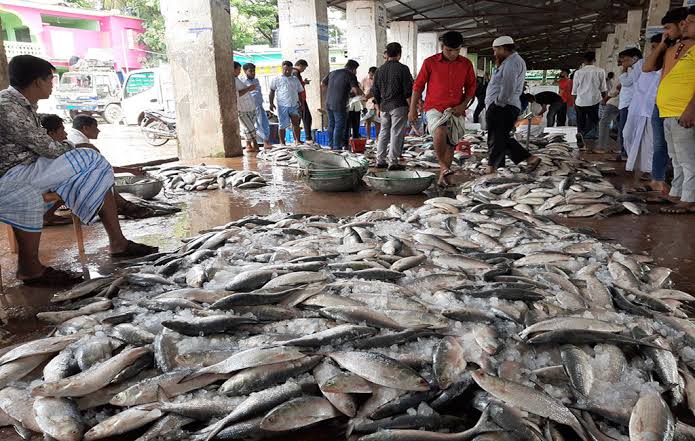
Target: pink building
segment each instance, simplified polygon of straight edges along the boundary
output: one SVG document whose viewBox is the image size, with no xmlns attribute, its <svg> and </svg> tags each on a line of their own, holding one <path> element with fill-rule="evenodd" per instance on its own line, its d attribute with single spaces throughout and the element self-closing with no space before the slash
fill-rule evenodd
<svg viewBox="0 0 695 441">
<path fill-rule="evenodd" d="M 3 28 L 2 35 L 8 59 L 15 55 L 28 54 L 39 56 L 48 60 L 58 67 L 67 67 L 71 57 L 94 58 L 105 60 L 113 60 L 117 71 L 125 71 L 141 68 L 141 63 L 146 54 L 144 46 L 138 43 L 138 35 L 144 32 L 141 19 L 116 14 L 111 11 L 98 11 L 67 7 L 56 5 L 57 1 L 0 0 L 0 18 Z"/>
</svg>

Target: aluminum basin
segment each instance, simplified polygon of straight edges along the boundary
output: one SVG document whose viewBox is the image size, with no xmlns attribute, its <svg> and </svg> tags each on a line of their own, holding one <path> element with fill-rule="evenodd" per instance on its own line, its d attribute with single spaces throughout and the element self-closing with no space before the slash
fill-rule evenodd
<svg viewBox="0 0 695 441">
<path fill-rule="evenodd" d="M 163 183 L 160 181 L 151 177 L 141 176 L 128 176 L 124 177 L 117 177 L 115 180 L 115 190 L 120 193 L 130 193 L 140 198 L 149 200 L 155 197 L 163 189 Z"/>
<path fill-rule="evenodd" d="M 397 195 L 411 195 L 420 193 L 430 187 L 436 178 L 436 174 L 430 172 L 416 171 L 388 171 L 384 172 L 370 173 L 364 177 L 370 187 L 376 191 L 384 194 Z"/>
</svg>

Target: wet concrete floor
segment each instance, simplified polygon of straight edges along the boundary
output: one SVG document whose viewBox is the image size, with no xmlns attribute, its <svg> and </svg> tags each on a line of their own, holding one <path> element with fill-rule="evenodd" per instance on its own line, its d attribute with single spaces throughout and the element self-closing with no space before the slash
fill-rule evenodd
<svg viewBox="0 0 695 441">
<path fill-rule="evenodd" d="M 299 182 L 294 169 L 286 167 L 272 167 L 269 163 L 244 157 L 229 159 L 211 159 L 202 161 L 207 164 L 219 164 L 238 169 L 258 170 L 268 179 L 270 186 L 252 190 L 217 190 L 191 193 L 182 196 L 164 195 L 159 198 L 182 205 L 183 210 L 176 215 L 137 221 L 122 221 L 122 227 L 126 236 L 131 239 L 158 246 L 165 251 L 172 250 L 181 244 L 180 240 L 204 230 L 250 215 L 265 215 L 278 212 L 291 213 L 331 214 L 337 216 L 348 216 L 364 210 L 380 209 L 396 204 L 412 207 L 418 206 L 429 197 L 454 194 L 441 193 L 432 187 L 427 194 L 415 196 L 388 196 L 372 192 L 365 188 L 358 192 L 340 193 L 315 193 Z M 575 219 L 556 218 L 557 222 L 576 228 L 592 228 L 598 237 L 621 243 L 636 252 L 644 252 L 653 256 L 658 264 L 674 269 L 673 279 L 677 288 L 695 294 L 695 215 L 666 215 L 658 213 L 659 206 L 652 206 L 650 214 L 641 216 L 621 215 L 605 218 Z M 36 321 L 34 317 L 37 312 L 51 308 L 49 300 L 55 289 L 24 288 L 14 277 L 16 269 L 15 255 L 10 254 L 6 232 L 0 228 L 0 259 L 5 293 L 0 295 L 0 348 L 50 333 L 50 328 Z M 45 264 L 74 270 L 87 269 L 92 277 L 112 271 L 114 267 L 108 255 L 108 242 L 101 223 L 84 227 L 87 262 L 80 263 L 71 225 L 44 229 L 41 246 L 41 258 Z M 4 439 L 18 439 L 12 431 L 1 430 Z M 620 174 L 612 179 L 618 187 L 627 180 Z"/>
</svg>

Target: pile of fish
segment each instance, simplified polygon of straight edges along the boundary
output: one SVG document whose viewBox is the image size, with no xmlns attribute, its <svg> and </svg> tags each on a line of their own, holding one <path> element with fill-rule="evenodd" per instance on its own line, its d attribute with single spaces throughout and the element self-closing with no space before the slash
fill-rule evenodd
<svg viewBox="0 0 695 441">
<path fill-rule="evenodd" d="M 128 193 L 122 193 L 121 195 L 123 198 L 139 207 L 147 209 L 148 217 L 167 216 L 181 211 L 181 208 L 175 205 L 159 200 L 146 200 Z"/>
<path fill-rule="evenodd" d="M 266 186 L 266 180 L 258 173 L 251 171 L 239 171 L 226 167 L 202 164 L 198 166 L 175 165 L 154 169 L 147 169 L 149 174 L 164 182 L 164 190 L 175 191 L 196 191 L 213 190 L 223 188 L 251 189 Z"/>
<path fill-rule="evenodd" d="M 695 411 L 695 325 L 688 317 L 694 297 L 671 286 L 669 269 L 656 265 L 649 257 L 598 240 L 542 218 L 488 203 L 471 208 L 458 199 L 439 197 L 409 211 L 396 206 L 343 218 L 296 214 L 245 218 L 188 239 L 179 249 L 131 261 L 119 274 L 86 282 L 53 297 L 57 309 L 39 314 L 40 319 L 57 326 L 52 336 L 17 345 L 0 355 L 0 423 L 14 425 L 25 437 L 36 431 L 59 441 L 95 440 L 107 437 L 138 440 L 305 439 L 303 430 L 320 430 L 325 439 L 338 439 L 338 432 L 363 441 L 512 440 L 693 440 L 695 429 L 678 419 Z"/>
<path fill-rule="evenodd" d="M 287 146 L 273 146 L 272 149 L 263 150 L 258 153 L 257 158 L 261 160 L 271 161 L 272 165 L 283 166 L 297 166 L 297 162 L 294 154 L 298 149 L 297 147 Z M 302 149 L 311 148 L 315 148 L 320 149 L 320 146 L 316 145 L 302 145 Z"/>
</svg>

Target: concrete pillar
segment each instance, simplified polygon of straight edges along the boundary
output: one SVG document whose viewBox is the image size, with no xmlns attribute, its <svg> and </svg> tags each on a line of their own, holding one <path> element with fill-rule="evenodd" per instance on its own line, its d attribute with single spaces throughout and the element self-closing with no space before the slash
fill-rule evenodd
<svg viewBox="0 0 695 441">
<path fill-rule="evenodd" d="M 425 32 L 421 33 L 418 33 L 417 42 L 417 62 L 418 70 L 422 65 L 425 59 L 440 52 L 440 43 L 438 39 L 438 33 L 434 32 Z"/>
<path fill-rule="evenodd" d="M 368 71 L 371 66 L 380 66 L 383 62 L 383 54 L 386 44 L 386 24 L 387 16 L 384 2 L 377 0 L 349 0 L 346 4 L 347 34 L 347 46 L 348 58 L 356 60 L 360 65 L 357 76 L 359 80 L 367 76 Z"/>
<path fill-rule="evenodd" d="M 642 27 L 642 9 L 630 9 L 628 13 L 624 39 L 624 47 L 640 47 L 640 38 Z"/>
<path fill-rule="evenodd" d="M 604 63 L 602 67 L 608 72 L 613 71 L 614 73 L 616 69 L 617 57 L 617 51 L 616 53 L 617 45 L 617 34 L 618 28 L 616 25 L 616 32 L 609 34 L 606 41 L 605 58 Z"/>
<path fill-rule="evenodd" d="M 0 90 L 4 90 L 9 86 L 8 69 L 8 61 L 6 57 L 3 41 L 0 38 Z M 0 19 L 0 36 L 2 33 L 2 23 Z"/>
<path fill-rule="evenodd" d="M 645 58 L 650 54 L 651 48 L 649 40 L 653 34 L 659 33 L 657 31 L 662 29 L 661 20 L 669 9 L 670 5 L 670 0 L 651 0 L 649 4 L 645 33 L 645 42 L 643 51 Z"/>
<path fill-rule="evenodd" d="M 603 42 L 600 47 L 600 48 L 596 49 L 596 65 L 600 67 L 604 66 L 605 58 L 605 48 L 606 44 L 607 43 Z"/>
<path fill-rule="evenodd" d="M 306 86 L 308 104 L 315 122 L 320 117 L 318 110 L 323 107 L 323 101 L 320 84 L 322 79 L 327 76 L 330 70 L 329 55 L 329 36 L 327 4 L 326 0 L 278 0 L 280 35 L 280 45 L 282 49 L 283 59 L 295 62 L 299 59 L 305 59 L 308 63 L 308 67 L 304 73 L 302 78 L 312 80 Z M 320 126 L 315 123 L 314 127 L 321 129 L 327 125 L 327 119 L 325 119 Z"/>
<path fill-rule="evenodd" d="M 403 53 L 401 58 L 401 62 L 410 68 L 411 73 L 415 76 L 417 75 L 417 41 L 418 43 L 417 24 L 413 21 L 395 21 L 390 23 L 391 37 L 391 41 L 397 42 L 401 44 L 403 48 Z"/>
<path fill-rule="evenodd" d="M 189 0 L 185 2 L 161 1 L 162 14 L 165 20 L 167 49 L 175 89 L 178 139 L 178 151 L 180 159 L 192 159 L 206 157 L 229 157 L 242 155 L 233 71 L 230 8 L 229 3 L 222 0 Z"/>
</svg>

